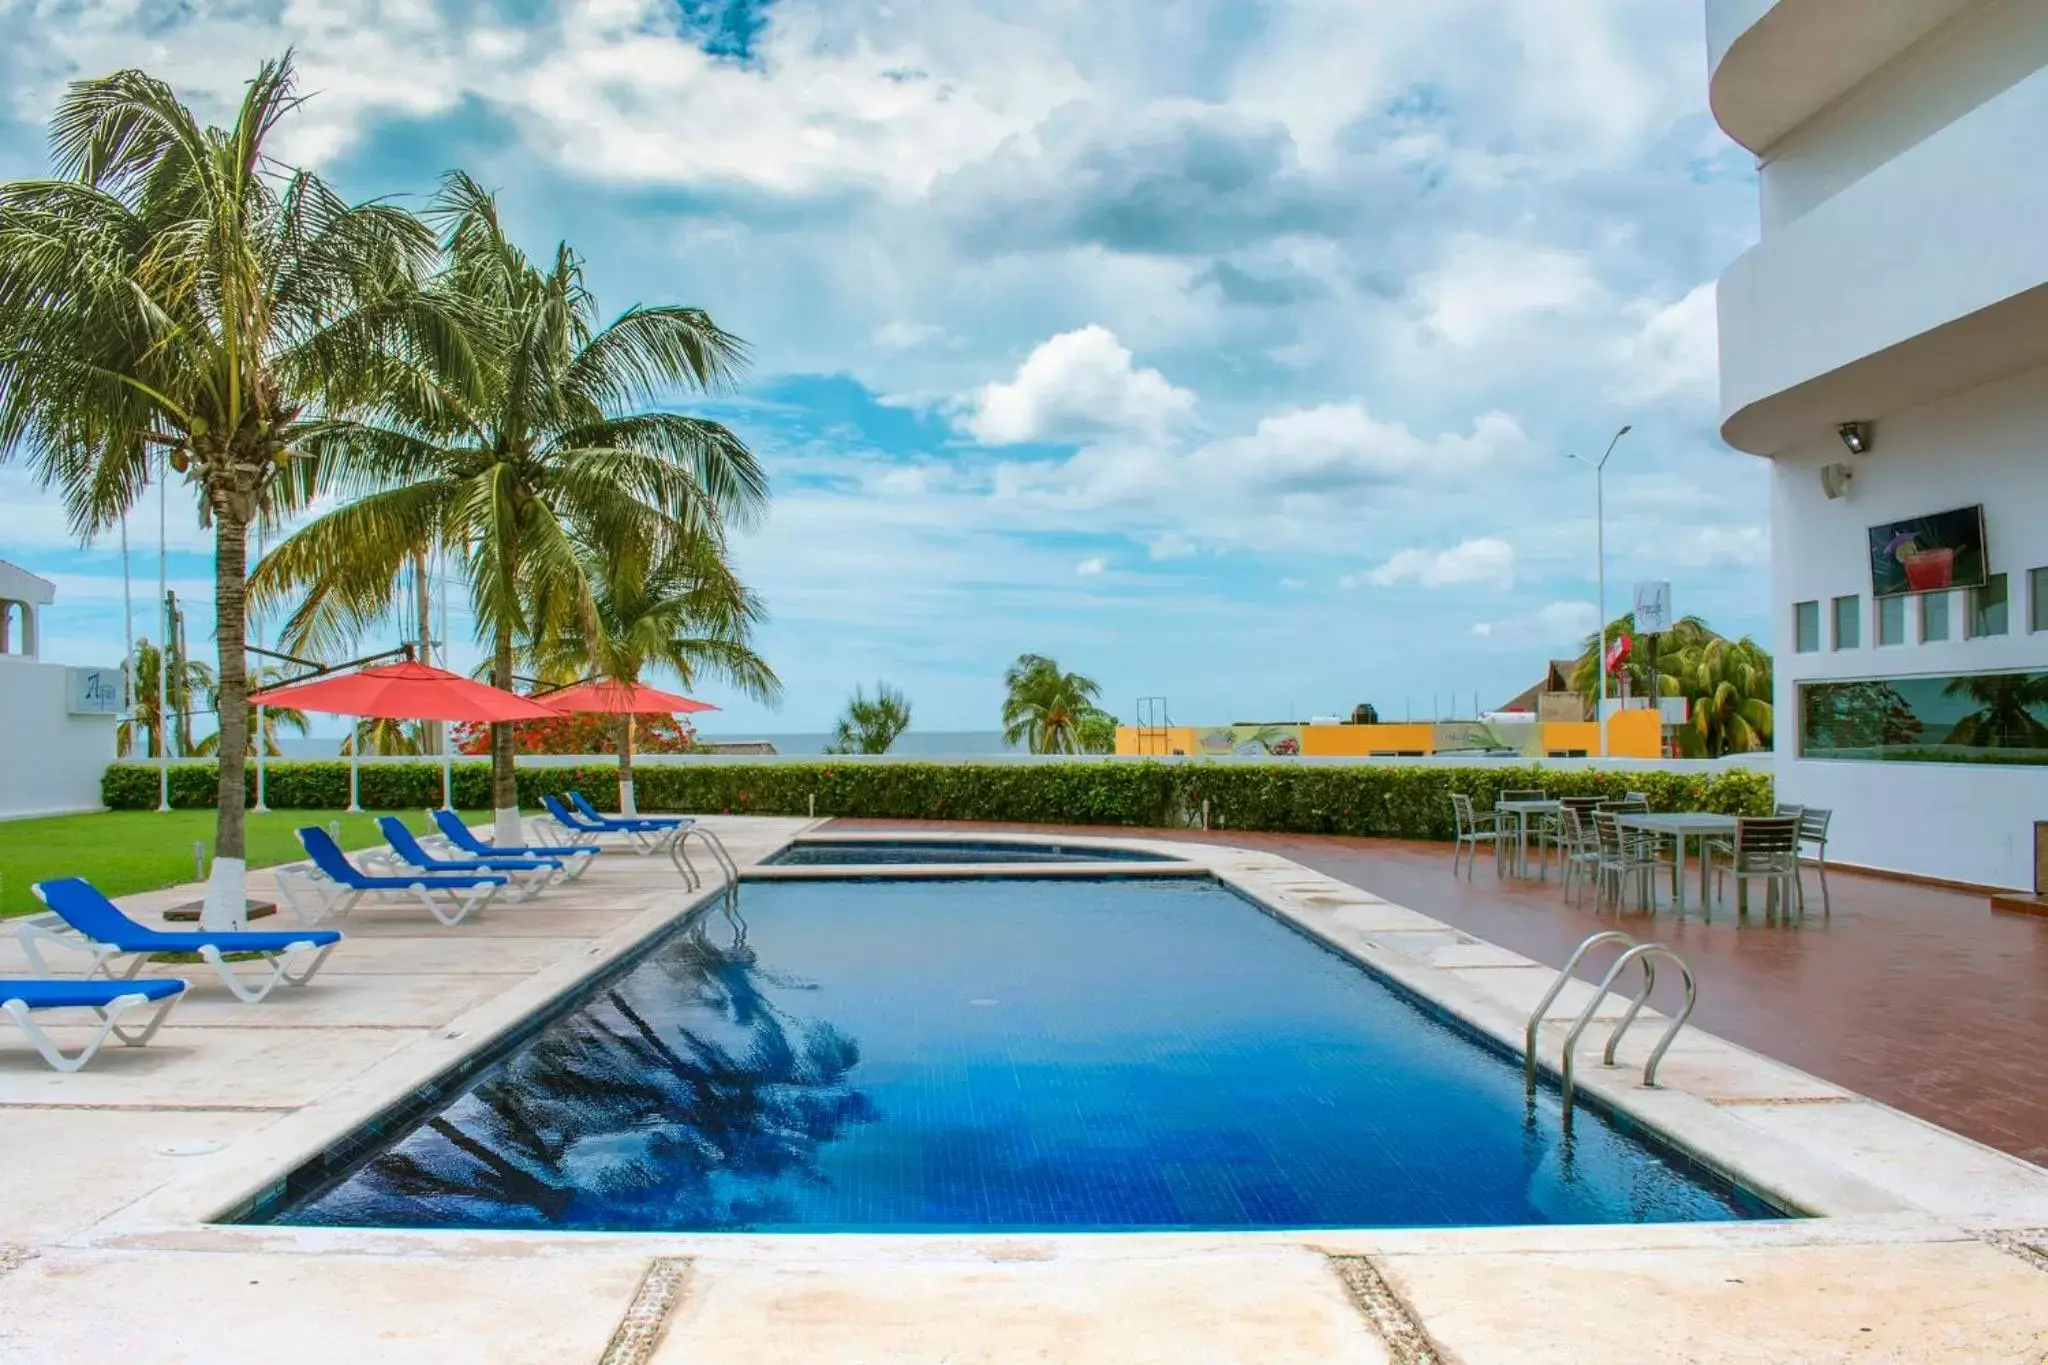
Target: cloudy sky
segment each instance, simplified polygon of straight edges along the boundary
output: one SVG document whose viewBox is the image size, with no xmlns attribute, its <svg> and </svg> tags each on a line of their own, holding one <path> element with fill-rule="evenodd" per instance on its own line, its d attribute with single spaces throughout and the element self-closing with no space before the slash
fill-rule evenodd
<svg viewBox="0 0 2048 1365">
<path fill-rule="evenodd" d="M 537 254 L 565 237 L 586 253 L 601 305 L 690 301 L 751 342 L 758 361 L 743 391 L 711 409 L 745 434 L 774 479 L 774 512 L 737 550 L 774 616 L 760 643 L 789 686 L 779 714 L 704 688 L 729 711 L 714 731 L 823 729 L 856 683 L 886 679 L 910 693 L 920 729 L 992 728 L 1006 662 L 1031 650 L 1093 675 L 1127 721 L 1138 696 L 1163 694 L 1180 722 L 1303 718 L 1370 699 L 1389 715 L 1512 695 L 1593 624 L 1593 476 L 1565 453 L 1597 454 L 1628 421 L 1607 485 L 1610 602 L 1637 579 L 1671 578 L 1677 606 L 1731 633 L 1765 631 L 1765 474 L 1715 437 L 1712 279 L 1754 238 L 1754 174 L 1707 116 L 1699 7 L 1615 0 L 1203 0 L 1107 5 L 1060 0 L 0 0 L 0 178 L 42 173 L 44 124 L 65 81 L 137 64 L 171 80 L 202 116 L 221 117 L 261 58 L 294 47 L 308 100 L 277 146 L 357 195 L 423 196 L 454 165 L 499 189 L 512 227 Z M 20 468 L 0 467 L 0 554 L 58 582 L 47 657 L 111 663 L 123 649 L 119 545 L 80 547 Z M 174 488 L 167 574 L 191 598 L 194 653 L 209 626 L 207 542 Z M 132 523 L 143 633 L 157 569 L 154 503 Z"/>
</svg>

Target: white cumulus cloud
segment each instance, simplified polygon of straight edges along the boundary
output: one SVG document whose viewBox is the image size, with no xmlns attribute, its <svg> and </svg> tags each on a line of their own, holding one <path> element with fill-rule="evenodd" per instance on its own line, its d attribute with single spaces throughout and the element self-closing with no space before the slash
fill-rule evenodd
<svg viewBox="0 0 2048 1365">
<path fill-rule="evenodd" d="M 1516 560 L 1512 545 L 1493 536 L 1470 539 L 1442 551 L 1415 549 L 1403 550 L 1366 575 L 1366 581 L 1378 586 L 1390 586 L 1410 581 L 1425 587 L 1488 585 L 1505 589 L 1513 585 Z"/>
<path fill-rule="evenodd" d="M 988 384 L 967 399 L 965 426 L 970 435 L 987 446 L 1081 438 L 1108 433 L 1156 434 L 1167 430 L 1191 416 L 1196 400 L 1193 392 L 1176 386 L 1157 370 L 1138 366 L 1131 352 L 1107 328 L 1091 325 L 1052 337 L 1032 350 L 1011 381 Z"/>
</svg>

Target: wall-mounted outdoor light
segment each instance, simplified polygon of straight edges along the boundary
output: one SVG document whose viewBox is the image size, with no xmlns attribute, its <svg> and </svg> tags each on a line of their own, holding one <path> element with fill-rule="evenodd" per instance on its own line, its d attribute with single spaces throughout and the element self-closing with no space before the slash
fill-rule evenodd
<svg viewBox="0 0 2048 1365">
<path fill-rule="evenodd" d="M 1870 423 L 1858 421 L 1843 422 L 1838 428 L 1838 435 L 1849 452 L 1854 455 L 1867 454 L 1874 444 L 1872 428 Z"/>
</svg>

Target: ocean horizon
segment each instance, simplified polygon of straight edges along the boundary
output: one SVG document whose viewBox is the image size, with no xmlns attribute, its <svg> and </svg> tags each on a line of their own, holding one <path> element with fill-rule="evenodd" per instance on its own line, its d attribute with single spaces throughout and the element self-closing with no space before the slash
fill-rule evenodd
<svg viewBox="0 0 2048 1365">
<path fill-rule="evenodd" d="M 1001 731 L 911 731 L 900 736 L 890 752 L 897 755 L 928 757 L 989 756 L 1018 752 L 1018 747 L 1004 744 Z M 699 736 L 706 743 L 726 744 L 767 742 L 773 745 L 778 756 L 822 756 L 832 737 L 830 731 L 798 732 L 737 731 L 728 733 L 704 733 Z M 341 757 L 341 735 L 280 738 L 279 745 L 286 759 L 331 759 Z"/>
</svg>

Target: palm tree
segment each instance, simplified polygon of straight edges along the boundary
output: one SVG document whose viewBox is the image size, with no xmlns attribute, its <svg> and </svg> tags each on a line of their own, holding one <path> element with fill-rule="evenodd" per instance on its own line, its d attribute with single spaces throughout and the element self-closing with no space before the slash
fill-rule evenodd
<svg viewBox="0 0 2048 1365">
<path fill-rule="evenodd" d="M 1980 708 L 1956 722 L 1944 740 L 1944 744 L 1971 747 L 2006 747 L 2048 749 L 2048 726 L 2032 712 L 2048 704 L 2048 673 L 2009 673 L 1959 677 L 1946 684 L 1944 696 L 1965 698 Z"/>
<path fill-rule="evenodd" d="M 215 692 L 214 673 L 202 663 L 181 659 L 175 648 L 171 653 L 170 674 L 161 680 L 171 719 L 167 727 L 159 703 L 160 675 L 164 666 L 164 652 L 146 638 L 135 641 L 134 688 L 131 719 L 120 721 L 117 727 L 117 752 L 125 756 L 135 747 L 138 731 L 147 734 L 146 758 L 163 756 L 162 745 L 168 740 L 179 755 L 191 755 L 210 750 L 211 740 L 195 744 L 191 735 L 190 717 L 201 708 L 195 703 Z"/>
<path fill-rule="evenodd" d="M 303 737 L 310 732 L 309 720 L 304 712 L 293 708 L 271 706 L 259 709 L 259 723 L 252 727 L 251 738 L 252 747 L 260 743 L 264 757 L 282 757 L 279 732 L 288 729 Z M 274 665 L 263 665 L 253 670 L 251 678 L 252 690 L 261 690 L 289 681 L 286 671 Z M 217 731 L 198 742 L 190 751 L 195 755 L 213 756 L 218 753 L 219 735 Z"/>
<path fill-rule="evenodd" d="M 695 308 L 635 305 L 601 329 L 579 255 L 562 243 L 545 266 L 536 265 L 504 235 L 493 197 L 465 175 L 448 175 L 427 216 L 442 228 L 447 265 L 422 291 L 419 328 L 386 373 L 387 402 L 371 418 L 322 434 L 321 486 L 346 500 L 266 555 L 255 576 L 259 593 L 306 592 L 285 630 L 287 640 L 313 647 L 344 637 L 385 616 L 400 569 L 413 557 L 436 548 L 465 565 L 479 635 L 489 643 L 493 684 L 511 690 L 516 648 L 573 629 L 595 634 L 596 597 L 579 546 L 646 545 L 653 561 L 700 537 L 721 543 L 727 524 L 753 517 L 766 502 L 765 476 L 741 440 L 717 422 L 638 406 L 677 388 L 715 389 L 728 383 L 745 357 L 744 345 Z M 512 726 L 492 727 L 493 795 L 500 841 L 519 842 Z"/>
<path fill-rule="evenodd" d="M 1601 690 L 1601 672 L 1606 651 L 1625 634 L 1631 641 L 1630 656 L 1622 666 L 1632 697 L 1680 696 L 1681 659 L 1686 650 L 1720 637 L 1699 617 L 1688 616 L 1674 623 L 1671 629 L 1656 636 L 1656 659 L 1650 657 L 1650 639 L 1636 634 L 1632 612 L 1615 618 L 1599 637 L 1587 636 L 1573 669 L 1569 684 L 1585 701 L 1591 714 Z M 1610 696 L 1618 695 L 1618 679 L 1608 684 Z"/>
<path fill-rule="evenodd" d="M 863 689 L 857 687 L 825 750 L 829 754 L 884 754 L 911 722 L 912 705 L 903 693 L 884 682 L 878 682 L 875 698 L 868 698 Z"/>
<path fill-rule="evenodd" d="M 595 631 L 565 631 L 527 646 L 528 660 L 542 680 L 565 683 L 593 675 L 635 685 L 651 664 L 675 672 L 686 689 L 704 675 L 719 677 L 754 699 L 773 704 L 781 698 L 781 680 L 750 645 L 751 631 L 765 616 L 760 599 L 738 579 L 717 539 L 695 536 L 654 561 L 647 546 L 578 545 L 585 574 L 593 589 Z M 633 768 L 635 716 L 618 716 L 620 809 L 635 812 Z"/>
<path fill-rule="evenodd" d="M 1688 699 L 1688 722 L 1677 731 L 1681 754 L 1686 757 L 1711 757 L 1771 749 L 1773 731 L 1772 662 L 1768 653 L 1748 638 L 1733 642 L 1719 636 L 1684 650 L 1675 661 L 1679 693 Z"/>
<path fill-rule="evenodd" d="M 347 203 L 317 177 L 276 167 L 265 154 L 267 138 L 296 102 L 290 56 L 261 65 L 229 128 L 202 127 L 167 84 L 135 69 L 71 85 L 50 126 L 56 178 L 0 186 L 0 458 L 25 454 L 44 483 L 62 489 L 75 531 L 88 537 L 115 524 L 151 476 L 183 475 L 215 533 L 218 720 L 222 734 L 215 861 L 204 914 L 209 927 L 239 922 L 244 907 L 244 772 L 247 750 L 245 607 L 247 538 L 252 522 L 274 517 L 308 489 L 312 470 L 294 457 L 379 374 L 366 360 L 394 284 L 402 284 L 431 261 L 432 235 L 410 215 L 386 205 Z"/>
<path fill-rule="evenodd" d="M 382 718 L 367 718 L 356 721 L 350 734 L 343 738 L 339 752 L 347 757 L 359 745 L 362 753 L 384 756 L 416 756 L 427 752 L 425 723 Z"/>
<path fill-rule="evenodd" d="M 1023 743 L 1034 754 L 1067 754 L 1084 752 L 1083 726 L 1102 714 L 1095 700 L 1101 689 L 1095 681 L 1079 674 L 1062 672 L 1053 658 L 1029 653 L 1021 655 L 1005 674 L 1006 697 L 1002 711 L 1005 744 Z"/>
</svg>

